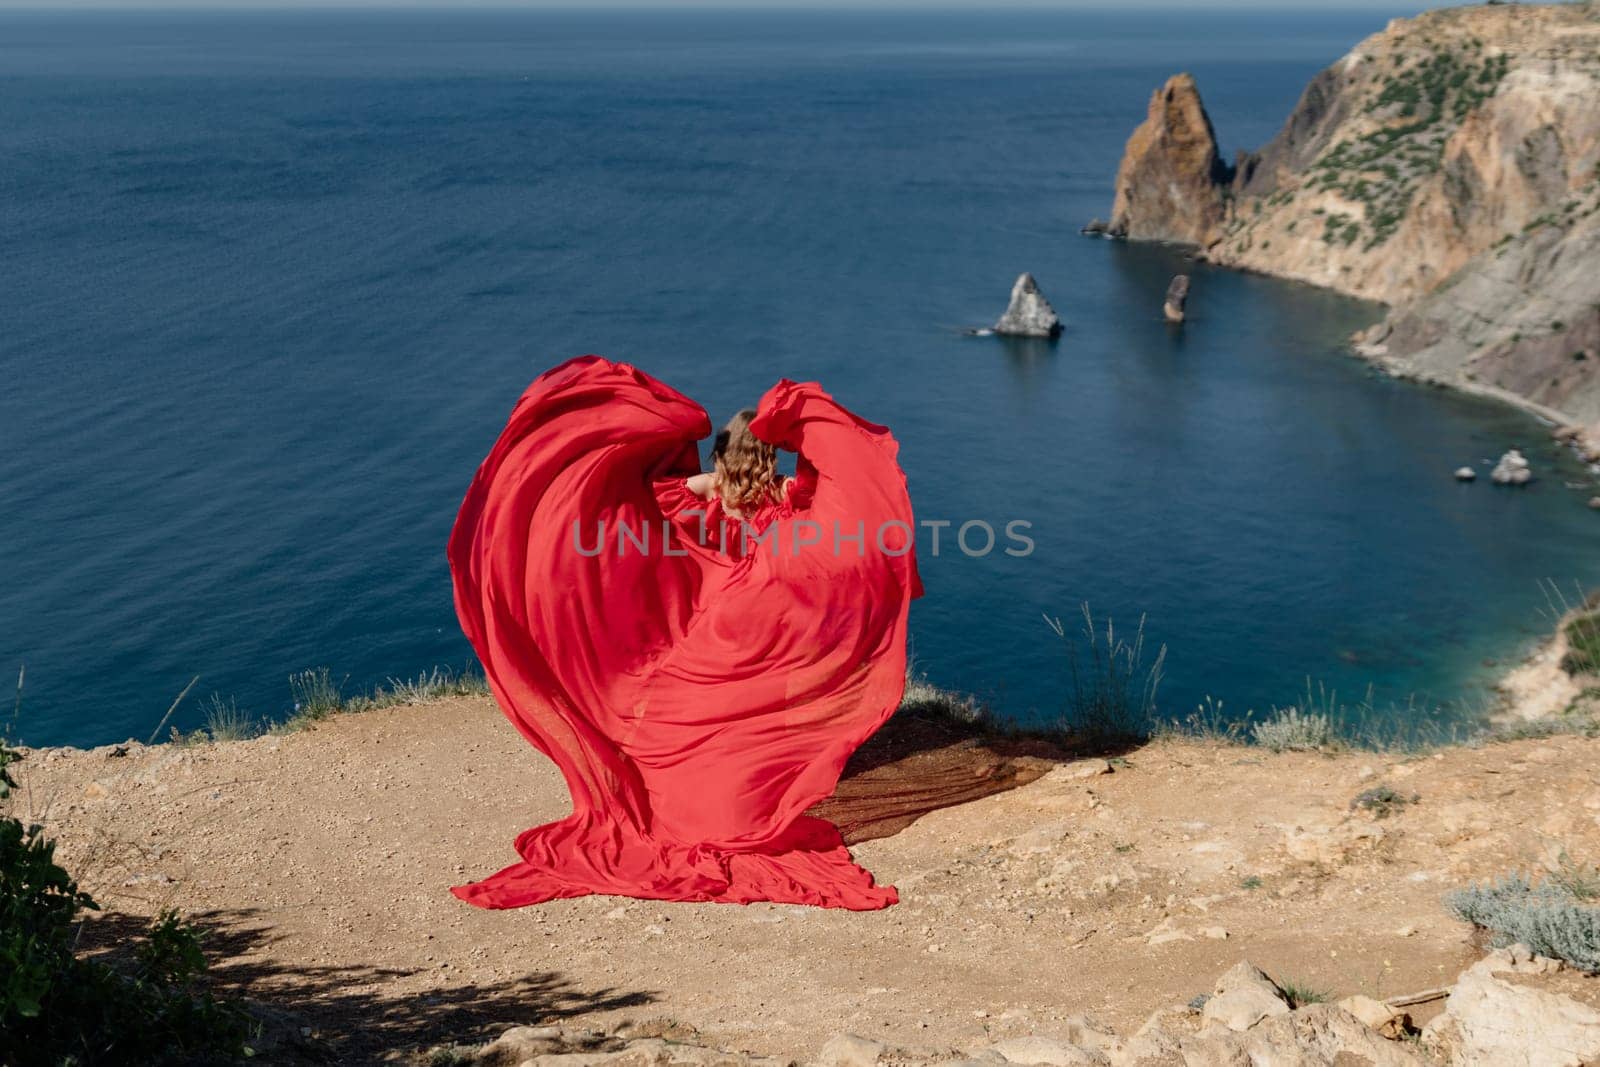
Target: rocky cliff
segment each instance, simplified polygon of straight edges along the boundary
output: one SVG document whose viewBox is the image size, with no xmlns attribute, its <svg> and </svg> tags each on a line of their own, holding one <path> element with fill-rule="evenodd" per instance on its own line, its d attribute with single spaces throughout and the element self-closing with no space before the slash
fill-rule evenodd
<svg viewBox="0 0 1600 1067">
<path fill-rule="evenodd" d="M 1366 336 L 1363 351 L 1405 374 L 1506 395 L 1554 409 L 1572 421 L 1600 421 L 1600 258 L 1600 3 L 1504 5 L 1446 9 L 1392 22 L 1313 80 L 1279 134 L 1258 152 L 1241 154 L 1233 168 L 1223 165 L 1194 81 L 1180 75 L 1158 92 L 1145 122 L 1134 132 L 1119 170 L 1111 230 L 1115 235 L 1195 244 L 1210 262 L 1296 279 L 1391 304 L 1390 320 Z"/>
<path fill-rule="evenodd" d="M 1179 73 L 1152 95 L 1147 117 L 1130 138 L 1118 171 L 1109 233 L 1120 237 L 1210 245 L 1226 218 L 1225 190 L 1233 174 L 1221 161 L 1215 135 L 1192 76 Z"/>
</svg>

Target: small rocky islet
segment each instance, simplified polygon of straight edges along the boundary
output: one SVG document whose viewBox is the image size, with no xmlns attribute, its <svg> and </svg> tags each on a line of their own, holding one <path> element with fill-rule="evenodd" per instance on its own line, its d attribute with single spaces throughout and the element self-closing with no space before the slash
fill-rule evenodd
<svg viewBox="0 0 1600 1067">
<path fill-rule="evenodd" d="M 1006 311 L 996 322 L 990 332 L 1004 336 L 1028 337 L 1053 339 L 1059 336 L 1062 330 L 1061 320 L 1041 291 L 1032 273 L 1024 272 L 1015 281 Z"/>
</svg>

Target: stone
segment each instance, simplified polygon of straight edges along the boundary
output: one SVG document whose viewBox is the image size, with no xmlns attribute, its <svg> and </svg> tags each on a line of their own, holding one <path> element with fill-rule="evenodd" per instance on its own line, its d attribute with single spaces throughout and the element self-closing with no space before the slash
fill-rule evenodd
<svg viewBox="0 0 1600 1067">
<path fill-rule="evenodd" d="M 1059 895 L 1071 887 L 1073 873 L 1078 865 L 1073 859 L 1062 858 L 1056 860 L 1049 871 L 1035 881 L 1035 888 L 1044 894 Z"/>
<path fill-rule="evenodd" d="M 1600 1011 L 1565 995 L 1500 977 L 1504 973 L 1535 975 L 1550 973 L 1550 963 L 1531 956 L 1523 945 L 1489 954 L 1458 977 L 1442 1012 L 1423 1029 L 1423 1041 L 1456 1067 L 1577 1067 L 1600 1060 Z"/>
<path fill-rule="evenodd" d="M 1290 1013 L 1281 1013 L 1244 1032 L 1219 1035 L 1182 1044 L 1184 1067 L 1374 1067 L 1424 1067 L 1425 1061 L 1402 1044 L 1385 1039 L 1348 1012 L 1332 1004 L 1312 1004 Z"/>
<path fill-rule="evenodd" d="M 1355 852 L 1372 847 L 1384 838 L 1385 830 L 1369 822 L 1348 820 L 1332 826 L 1315 824 L 1291 827 L 1285 831 L 1284 846 L 1289 856 L 1298 861 L 1332 867 L 1344 865 Z"/>
<path fill-rule="evenodd" d="M 1182 323 L 1185 319 L 1186 303 L 1190 285 L 1189 276 L 1180 274 L 1172 278 L 1166 293 L 1163 308 L 1164 316 L 1169 323 Z"/>
<path fill-rule="evenodd" d="M 1384 1037 L 1398 1039 L 1408 1031 L 1409 1018 L 1406 1014 L 1379 1000 L 1363 995 L 1352 995 L 1338 1001 L 1338 1006 Z"/>
<path fill-rule="evenodd" d="M 517 1026 L 504 1031 L 496 1040 L 477 1051 L 474 1062 L 485 1063 L 516 1063 L 563 1050 L 566 1044 L 561 1028 L 553 1026 Z"/>
<path fill-rule="evenodd" d="M 1600 496 L 1593 496 L 1588 500 L 1587 505 L 1590 509 L 1600 510 Z"/>
<path fill-rule="evenodd" d="M 1107 236 L 1109 229 L 1109 224 L 1104 220 L 1097 217 L 1081 228 L 1080 233 L 1087 236 L 1098 236 L 1102 237 Z"/>
<path fill-rule="evenodd" d="M 1199 928 L 1200 935 L 1205 938 L 1215 940 L 1225 940 L 1229 937 L 1229 933 L 1226 928 L 1219 926 L 1208 926 Z"/>
<path fill-rule="evenodd" d="M 1010 1064 L 1034 1064 L 1052 1067 L 1104 1067 L 1107 1062 L 1105 1057 L 1064 1041 L 1038 1036 L 1029 1036 L 1009 1039 L 991 1045 L 986 1051 L 996 1053 Z"/>
<path fill-rule="evenodd" d="M 1528 462 L 1518 449 L 1511 449 L 1502 456 L 1491 473 L 1491 479 L 1495 484 L 1521 486 L 1532 480 L 1532 473 Z"/>
<path fill-rule="evenodd" d="M 1008 308 L 992 329 L 998 334 L 1014 336 L 1053 338 L 1058 336 L 1062 330 L 1060 319 L 1040 290 L 1031 273 L 1023 272 L 1014 283 Z"/>
<path fill-rule="evenodd" d="M 1108 233 L 1133 239 L 1164 241 L 1204 247 L 1218 238 L 1228 210 L 1224 192 L 1233 174 L 1221 159 L 1213 127 L 1203 105 L 1193 76 L 1184 72 L 1171 77 L 1151 97 L 1145 121 L 1134 130 L 1127 143 L 1118 171 Z"/>
<path fill-rule="evenodd" d="M 1242 961 L 1221 976 L 1214 987 L 1212 996 L 1201 1009 L 1202 1023 L 1206 1028 L 1223 1028 L 1234 1031 L 1244 1031 L 1270 1017 L 1289 1013 L 1290 1008 L 1280 989 L 1260 970 L 1252 964 Z"/>
<path fill-rule="evenodd" d="M 1468 482 L 1475 481 L 1477 474 L 1474 468 L 1467 466 L 1462 466 L 1456 470 L 1454 475 L 1456 480 L 1464 482 Z"/>
<path fill-rule="evenodd" d="M 1083 759 L 1064 764 L 1053 768 L 1043 776 L 1042 781 L 1050 782 L 1073 781 L 1092 778 L 1113 773 L 1113 768 L 1109 761 L 1102 759 Z"/>
<path fill-rule="evenodd" d="M 818 1054 L 817 1067 L 875 1067 L 887 1050 L 887 1045 L 855 1034 L 839 1034 L 827 1041 Z"/>
<path fill-rule="evenodd" d="M 1060 844 L 1068 839 L 1071 829 L 1071 824 L 1067 822 L 1053 822 L 1033 827 L 1017 836 L 1003 841 L 1006 854 L 1020 858 L 1047 855 L 1055 851 Z"/>
</svg>

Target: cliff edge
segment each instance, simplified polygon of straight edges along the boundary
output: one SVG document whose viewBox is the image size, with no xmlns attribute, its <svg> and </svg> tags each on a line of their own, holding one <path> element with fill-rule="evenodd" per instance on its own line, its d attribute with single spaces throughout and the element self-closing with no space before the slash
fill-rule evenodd
<svg viewBox="0 0 1600 1067">
<path fill-rule="evenodd" d="M 1054 762 L 1005 788 L 942 795 L 937 808 L 852 844 L 857 860 L 903 894 L 898 906 L 861 913 L 760 903 L 734 907 L 587 896 L 504 913 L 468 908 L 445 889 L 508 862 L 518 832 L 571 811 L 564 780 L 481 695 L 335 715 L 297 732 L 229 742 L 28 751 L 14 766 L 13 813 L 45 826 L 60 860 L 107 911 L 86 923 L 86 944 L 170 907 L 203 923 L 221 991 L 247 995 L 284 1014 L 319 1057 L 261 1056 L 251 1062 L 423 1063 L 437 1041 L 486 1040 L 514 1024 L 561 1024 L 614 1033 L 626 1022 L 675 1021 L 713 1047 L 834 1066 L 928 1062 L 922 1055 L 843 1058 L 819 1053 L 845 1031 L 913 1049 L 968 1050 L 986 1064 L 1341 1063 L 1421 1067 L 1417 1043 L 1366 1034 L 1352 1021 L 1297 1013 L 1255 978 L 1262 996 L 1232 997 L 1223 976 L 1245 959 L 1308 990 L 1405 1002 L 1417 1028 L 1445 1006 L 1443 985 L 1479 960 L 1465 925 L 1440 902 L 1447 891 L 1517 870 L 1551 871 L 1600 856 L 1600 738 L 1575 735 L 1442 750 L 1436 754 L 1284 752 L 1178 739 L 1148 743 L 1119 758 Z M 1567 972 L 1547 977 L 1592 1014 L 1536 1015 L 1508 989 L 1471 1017 L 1517 1039 L 1525 1026 L 1551 1045 L 1581 1022 L 1585 1056 L 1600 1055 L 1600 980 Z M 879 780 L 922 795 L 928 758 L 943 750 L 979 759 L 990 742 L 950 741 L 948 725 L 902 750 L 888 748 L 851 770 L 825 815 L 846 822 L 849 791 Z M 1449 1059 L 1457 1067 L 1515 1064 L 1497 1052 Z M 1083 1012 L 1096 1017 L 1099 1050 L 1081 1053 Z M 740 1064 L 680 1050 L 674 1064 Z M 635 1047 L 631 1064 L 670 1062 Z M 526 1062 L 436 1057 L 431 1062 Z M 1165 1032 L 1158 1049 L 1137 1038 Z"/>
<path fill-rule="evenodd" d="M 1363 338 L 1362 352 L 1409 376 L 1505 395 L 1578 423 L 1600 423 L 1600 230 L 1600 3 L 1489 6 L 1445 9 L 1393 21 L 1312 80 L 1280 132 L 1264 147 L 1224 166 L 1194 80 L 1181 74 L 1157 92 L 1146 121 L 1133 133 L 1119 169 L 1111 229 L 1113 235 L 1193 244 L 1209 262 L 1291 278 L 1390 304 L 1390 319 Z"/>
</svg>

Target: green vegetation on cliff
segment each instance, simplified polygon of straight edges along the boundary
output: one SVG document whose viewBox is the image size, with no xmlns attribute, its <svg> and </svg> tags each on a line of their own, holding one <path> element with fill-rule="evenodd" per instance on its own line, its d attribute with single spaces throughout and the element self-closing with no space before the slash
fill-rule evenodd
<svg viewBox="0 0 1600 1067">
<path fill-rule="evenodd" d="M 1420 59 L 1408 62 L 1395 55 L 1392 60 L 1403 65 L 1383 78 L 1381 88 L 1365 110 L 1385 124 L 1358 137 L 1337 142 L 1310 164 L 1309 186 L 1314 190 L 1329 191 L 1364 205 L 1366 218 L 1338 227 L 1329 224 L 1322 237 L 1326 243 L 1348 245 L 1366 234 L 1365 249 L 1370 249 L 1390 239 L 1407 212 L 1419 182 L 1440 169 L 1446 141 L 1463 120 L 1494 93 L 1510 64 L 1507 55 L 1484 56 L 1482 41 L 1473 40 L 1466 50 L 1436 47 Z"/>
</svg>

